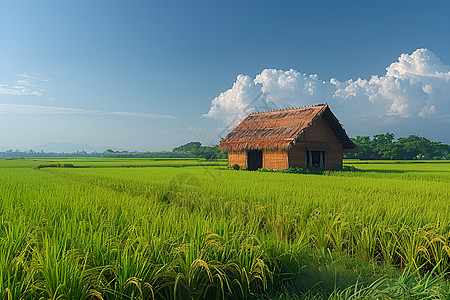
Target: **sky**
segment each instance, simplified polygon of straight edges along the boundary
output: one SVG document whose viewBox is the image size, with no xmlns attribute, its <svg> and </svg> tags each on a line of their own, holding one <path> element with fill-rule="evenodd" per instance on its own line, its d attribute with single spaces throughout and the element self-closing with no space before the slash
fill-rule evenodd
<svg viewBox="0 0 450 300">
<path fill-rule="evenodd" d="M 142 151 L 168 150 L 191 141 L 199 141 L 206 145 L 216 144 L 248 114 L 255 111 L 328 103 L 351 137 L 389 132 L 400 138 L 413 134 L 450 144 L 450 1 L 130 1 L 18 1 L 0 0 L 0 149 L 29 149 L 42 144 L 67 142 Z"/>
</svg>

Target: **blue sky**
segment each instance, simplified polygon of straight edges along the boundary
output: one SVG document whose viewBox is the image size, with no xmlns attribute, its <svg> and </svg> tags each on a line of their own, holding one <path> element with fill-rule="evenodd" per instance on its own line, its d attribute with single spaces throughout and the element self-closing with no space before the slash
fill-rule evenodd
<svg viewBox="0 0 450 300">
<path fill-rule="evenodd" d="M 41 144 L 63 142 L 118 147 L 133 150 L 167 150 L 189 141 L 200 141 L 204 144 L 217 143 L 235 123 L 244 117 L 256 105 L 250 105 L 260 92 L 265 92 L 264 100 L 276 108 L 310 105 L 327 102 L 351 136 L 393 132 L 397 137 L 417 134 L 450 144 L 450 62 L 450 2 L 446 1 L 343 1 L 97 1 L 2 1 L 0 6 L 0 149 L 27 149 Z"/>
</svg>

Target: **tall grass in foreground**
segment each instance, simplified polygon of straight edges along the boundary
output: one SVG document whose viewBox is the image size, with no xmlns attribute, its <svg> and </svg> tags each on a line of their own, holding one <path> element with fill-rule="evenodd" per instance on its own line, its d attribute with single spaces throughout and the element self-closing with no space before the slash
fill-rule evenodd
<svg viewBox="0 0 450 300">
<path fill-rule="evenodd" d="M 263 292 L 271 278 L 271 264 L 276 262 L 269 261 L 266 251 L 254 235 L 255 229 L 228 222 L 223 218 L 215 219 L 190 213 L 173 206 L 157 203 L 155 199 L 118 192 L 114 190 L 85 185 L 28 169 L 19 173 L 9 172 L 1 188 L 2 207 L 0 290 L 2 297 L 15 299 L 24 298 L 57 298 L 78 299 L 95 297 L 111 299 L 124 298 L 226 298 L 230 297 L 247 298 L 254 293 Z M 222 235 L 212 234 L 220 231 Z"/>
<path fill-rule="evenodd" d="M 156 168 L 50 169 L 10 168 L 1 170 L 2 182 L 0 186 L 0 294 L 2 298 L 133 299 L 239 299 L 262 298 L 370 299 L 376 297 L 383 299 L 446 299 L 449 295 L 448 287 L 450 224 L 448 182 L 424 175 L 420 179 L 392 178 L 372 178 L 341 174 L 326 176 L 236 172 L 208 167 L 186 167 L 181 169 L 154 167 Z M 388 265 L 405 270 L 402 275 L 384 266 Z"/>
<path fill-rule="evenodd" d="M 125 170 L 112 174 L 102 170 L 79 170 L 75 172 L 64 170 L 54 171 L 62 175 L 137 195 L 155 195 L 160 202 L 179 207 L 194 213 L 211 215 L 213 218 L 227 215 L 229 219 L 234 218 L 243 223 L 257 224 L 259 231 L 290 244 L 294 242 L 305 242 L 311 244 L 321 252 L 326 253 L 328 249 L 346 252 L 352 256 L 359 256 L 363 259 L 387 263 L 401 267 L 409 265 L 416 269 L 420 267 L 431 270 L 439 261 L 444 260 L 441 266 L 443 272 L 448 266 L 450 209 L 449 204 L 450 182 L 435 181 L 433 177 L 428 181 L 426 174 L 419 180 L 392 179 L 356 177 L 352 173 L 349 177 L 323 176 L 260 173 L 248 172 L 216 171 L 216 177 L 209 176 L 201 169 L 189 169 L 189 174 L 162 169 L 157 172 L 151 169 L 141 170 Z M 187 184 L 170 184 L 174 177 L 192 181 Z"/>
</svg>

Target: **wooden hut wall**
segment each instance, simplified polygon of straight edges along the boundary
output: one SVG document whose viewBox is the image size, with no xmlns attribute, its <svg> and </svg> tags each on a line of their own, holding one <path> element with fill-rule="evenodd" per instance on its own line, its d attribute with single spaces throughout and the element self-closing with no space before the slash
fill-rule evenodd
<svg viewBox="0 0 450 300">
<path fill-rule="evenodd" d="M 263 168 L 274 169 L 287 169 L 288 167 L 288 160 L 287 151 L 285 150 L 263 150 Z"/>
<path fill-rule="evenodd" d="M 306 148 L 305 143 L 297 143 L 292 146 L 292 147 L 288 152 L 288 161 L 289 167 L 298 168 L 307 168 L 306 155 Z"/>
<path fill-rule="evenodd" d="M 307 128 L 300 137 L 299 141 L 304 142 L 307 147 L 308 142 L 315 143 L 327 143 L 327 149 L 322 149 L 326 151 L 326 169 L 334 169 L 338 166 L 342 166 L 342 162 L 343 150 L 341 143 L 332 130 L 328 124 L 323 118 L 318 118 L 311 127 Z M 313 150 L 322 150 L 320 149 L 310 149 Z M 304 156 L 306 161 L 306 154 L 305 156 Z"/>
<path fill-rule="evenodd" d="M 330 145 L 330 149 L 331 150 L 326 153 L 326 169 L 331 170 L 342 166 L 343 162 L 343 156 L 342 145 L 340 144 L 334 144 L 334 143 Z"/>
<path fill-rule="evenodd" d="M 247 155 L 246 151 L 229 151 L 228 154 L 228 163 L 230 166 L 236 164 L 238 164 L 241 168 L 245 168 L 247 167 L 246 165 Z"/>
</svg>

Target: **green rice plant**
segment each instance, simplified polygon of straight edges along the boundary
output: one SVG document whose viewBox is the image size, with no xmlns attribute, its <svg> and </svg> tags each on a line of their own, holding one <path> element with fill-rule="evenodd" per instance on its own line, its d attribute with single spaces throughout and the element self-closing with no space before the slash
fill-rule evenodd
<svg viewBox="0 0 450 300">
<path fill-rule="evenodd" d="M 349 250 L 350 239 L 352 238 L 352 232 L 351 228 L 350 223 L 343 214 L 337 214 L 333 216 L 332 227 L 330 231 L 331 239 L 332 239 L 333 249 L 336 249 L 338 251 L 344 252 Z"/>
<path fill-rule="evenodd" d="M 431 163 L 351 163 L 358 170 L 326 172 L 322 175 L 294 174 L 275 172 L 234 172 L 227 169 L 224 162 L 206 166 L 198 160 L 79 159 L 61 160 L 0 161 L 0 293 L 3 298 L 31 298 L 176 299 L 180 298 L 209 299 L 295 298 L 300 299 L 355 298 L 380 297 L 420 299 L 436 295 L 445 298 L 448 287 L 450 227 L 450 172 L 447 164 Z M 73 164 L 75 168 L 34 168 L 41 164 Z"/>
<path fill-rule="evenodd" d="M 30 276 L 33 283 L 33 295 L 40 297 L 55 299 L 63 298 L 68 299 L 84 299 L 91 295 L 95 295 L 95 291 L 91 291 L 92 282 L 90 282 L 90 277 L 85 275 L 89 270 L 86 264 L 87 256 L 76 250 L 68 250 L 65 242 L 57 239 L 51 239 L 45 235 L 42 238 L 42 244 L 41 249 L 33 251 L 33 259 L 30 265 L 30 269 L 27 275 Z"/>
<path fill-rule="evenodd" d="M 396 229 L 391 226 L 384 225 L 380 225 L 380 235 L 377 239 L 378 249 L 379 247 L 380 253 L 379 260 L 385 264 L 396 265 L 400 264 L 398 252 L 399 244 L 398 246 L 399 241 L 397 235 L 398 233 Z"/>
<path fill-rule="evenodd" d="M 104 292 L 104 297 L 108 298 L 109 296 L 121 298 L 125 296 L 132 299 L 154 299 L 155 293 L 153 286 L 159 275 L 165 267 L 157 264 L 151 260 L 152 256 L 149 252 L 153 250 L 151 247 L 147 247 L 144 243 L 137 243 L 137 245 L 133 245 L 133 243 L 129 243 L 117 253 L 116 259 L 113 264 L 109 266 L 112 270 L 114 280 L 101 287 Z"/>
<path fill-rule="evenodd" d="M 342 291 L 335 291 L 328 299 L 397 299 L 411 300 L 434 299 L 447 299 L 450 295 L 448 288 L 442 285 L 443 281 L 443 278 L 432 271 L 422 276 L 416 272 L 412 272 L 408 269 L 405 269 L 401 276 L 394 280 L 389 279 L 384 277 L 377 280 L 366 286 L 358 283 Z"/>
<path fill-rule="evenodd" d="M 26 277 L 27 259 L 29 249 L 26 242 L 27 230 L 26 226 L 18 220 L 13 224 L 12 222 L 1 220 L 0 229 L 0 297 L 7 299 L 18 299 L 29 291 L 30 288 L 29 283 Z"/>
</svg>

